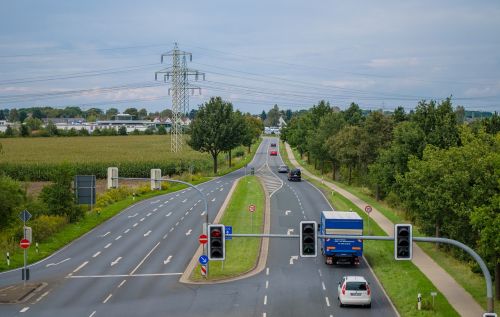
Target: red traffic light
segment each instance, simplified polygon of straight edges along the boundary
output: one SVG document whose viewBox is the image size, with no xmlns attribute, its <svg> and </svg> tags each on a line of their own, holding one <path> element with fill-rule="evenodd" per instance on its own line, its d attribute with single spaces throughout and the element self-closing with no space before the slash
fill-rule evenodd
<svg viewBox="0 0 500 317">
<path fill-rule="evenodd" d="M 212 237 L 217 237 L 215 238 L 221 237 L 222 234 L 220 230 L 218 229 L 212 229 L 210 233 L 211 238 Z"/>
</svg>

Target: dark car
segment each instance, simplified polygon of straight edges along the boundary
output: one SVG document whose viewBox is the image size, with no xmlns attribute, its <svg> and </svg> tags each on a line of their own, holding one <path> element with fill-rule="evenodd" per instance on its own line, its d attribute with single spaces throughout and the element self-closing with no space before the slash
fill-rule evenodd
<svg viewBox="0 0 500 317">
<path fill-rule="evenodd" d="M 301 173 L 300 169 L 293 169 L 288 172 L 288 180 L 291 181 L 301 181 Z"/>
<path fill-rule="evenodd" d="M 270 146 L 272 147 L 276 147 L 276 143 L 271 143 Z"/>
<path fill-rule="evenodd" d="M 281 173 L 288 173 L 289 171 L 289 169 L 287 165 L 280 165 L 278 169 L 278 172 Z"/>
</svg>

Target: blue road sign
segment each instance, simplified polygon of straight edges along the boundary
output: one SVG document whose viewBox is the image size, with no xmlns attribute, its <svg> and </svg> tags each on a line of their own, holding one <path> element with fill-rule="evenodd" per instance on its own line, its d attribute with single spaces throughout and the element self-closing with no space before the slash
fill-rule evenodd
<svg viewBox="0 0 500 317">
<path fill-rule="evenodd" d="M 27 222 L 32 216 L 27 210 L 22 210 L 24 211 L 20 212 L 19 217 L 23 222 Z"/>
<path fill-rule="evenodd" d="M 232 234 L 232 226 L 225 226 L 225 240 L 232 240 L 232 237 L 230 236 L 228 236 L 228 234 Z"/>
<path fill-rule="evenodd" d="M 199 263 L 203 265 L 206 265 L 207 264 L 209 260 L 207 256 L 205 255 L 201 255 L 199 258 Z"/>
</svg>

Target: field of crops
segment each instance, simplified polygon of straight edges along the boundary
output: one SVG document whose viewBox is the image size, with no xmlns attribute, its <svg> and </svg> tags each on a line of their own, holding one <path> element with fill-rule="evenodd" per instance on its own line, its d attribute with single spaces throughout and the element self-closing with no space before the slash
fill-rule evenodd
<svg viewBox="0 0 500 317">
<path fill-rule="evenodd" d="M 182 153 L 170 153 L 170 135 L 144 135 L 142 136 L 114 136 L 92 137 L 62 137 L 40 138 L 10 138 L 0 139 L 0 142 L 3 146 L 3 152 L 0 156 L 0 170 L 15 179 L 37 181 L 51 180 L 54 172 L 64 166 L 73 170 L 77 175 L 94 174 L 99 178 L 106 178 L 107 167 L 116 166 L 120 168 L 120 174 L 130 177 L 149 177 L 149 169 L 154 168 L 161 168 L 164 174 L 179 174 L 191 169 L 193 172 L 210 171 L 212 164 L 211 156 L 205 153 L 196 152 L 186 145 Z"/>
</svg>

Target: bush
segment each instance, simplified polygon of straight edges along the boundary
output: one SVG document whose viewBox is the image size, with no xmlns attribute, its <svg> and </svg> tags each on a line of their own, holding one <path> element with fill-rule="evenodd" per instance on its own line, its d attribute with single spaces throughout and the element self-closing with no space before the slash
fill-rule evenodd
<svg viewBox="0 0 500 317">
<path fill-rule="evenodd" d="M 30 226 L 31 224 L 33 235 L 33 241 L 40 242 L 48 238 L 52 235 L 56 233 L 68 223 L 68 218 L 63 216 L 58 216 L 42 215 L 31 221 Z"/>
<path fill-rule="evenodd" d="M 234 156 L 237 157 L 243 157 L 245 153 L 244 149 L 237 149 L 236 151 L 235 149 Z"/>
</svg>

